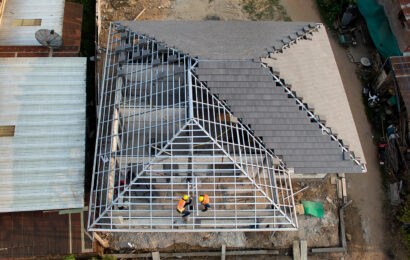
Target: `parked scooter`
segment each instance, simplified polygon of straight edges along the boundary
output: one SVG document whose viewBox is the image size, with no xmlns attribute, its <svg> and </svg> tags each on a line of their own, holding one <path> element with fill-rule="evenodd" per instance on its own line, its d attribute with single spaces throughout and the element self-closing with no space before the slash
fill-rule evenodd
<svg viewBox="0 0 410 260">
<path fill-rule="evenodd" d="M 365 88 L 363 89 L 363 93 L 367 98 L 367 100 L 369 107 L 373 108 L 374 107 L 380 102 L 380 99 L 379 94 L 374 91 L 370 88 Z"/>
</svg>

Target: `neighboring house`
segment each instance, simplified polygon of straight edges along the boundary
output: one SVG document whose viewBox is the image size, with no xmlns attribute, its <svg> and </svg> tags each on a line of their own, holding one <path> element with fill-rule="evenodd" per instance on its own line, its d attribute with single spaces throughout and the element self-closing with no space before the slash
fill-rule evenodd
<svg viewBox="0 0 410 260">
<path fill-rule="evenodd" d="M 82 5 L 62 0 L 39 0 L 35 1 L 13 0 L 8 0 L 1 3 L 0 22 L 0 57 L 47 57 L 49 54 L 49 49 L 42 46 L 35 38 L 35 32 L 40 29 L 49 29 L 54 31 L 63 37 L 63 46 L 54 52 L 52 56 L 59 57 L 77 57 L 80 50 L 81 38 Z"/>
<path fill-rule="evenodd" d="M 93 252 L 92 241 L 84 231 L 85 222 L 84 184 L 86 105 L 86 58 L 77 57 L 80 49 L 81 39 L 82 5 L 58 0 L 25 1 L 17 0 L 0 1 L 0 57 L 9 57 L 0 59 L 0 148 L 1 159 L 0 180 L 0 222 L 2 226 L 0 233 L 0 258 L 13 258 L 66 255 L 74 253 Z M 35 32 L 40 29 L 53 29 L 63 37 L 63 46 L 54 52 L 52 57 L 48 57 L 50 50 L 40 45 L 35 38 Z"/>
<path fill-rule="evenodd" d="M 387 0 L 377 0 L 384 8 L 387 18 L 388 16 L 390 26 L 397 40 L 400 49 L 405 56 L 410 54 L 410 0 L 399 0 L 395 1 Z"/>
<path fill-rule="evenodd" d="M 0 258 L 33 257 L 43 255 L 56 255 L 85 252 L 83 228 L 84 188 L 85 133 L 85 98 L 86 58 L 0 58 L 0 152 L 1 156 L 0 183 L 0 220 L 2 227 L 0 234 L 2 238 L 0 254 Z M 63 211 L 66 209 L 81 209 L 76 211 Z"/>
<path fill-rule="evenodd" d="M 95 164 L 90 202 L 89 231 L 154 231 L 159 232 L 214 231 L 297 230 L 297 221 L 294 206 L 291 178 L 321 178 L 330 173 L 359 173 L 367 171 L 357 131 L 333 54 L 323 24 L 276 22 L 168 21 L 164 22 L 142 21 L 111 24 L 101 93 Z M 191 218 L 184 222 L 176 209 L 179 198 L 186 193 L 194 198 Z M 195 198 L 205 193 L 211 197 L 212 208 L 206 212 L 199 212 L 201 206 Z M 324 126 L 323 116 L 329 125 Z"/>
</svg>

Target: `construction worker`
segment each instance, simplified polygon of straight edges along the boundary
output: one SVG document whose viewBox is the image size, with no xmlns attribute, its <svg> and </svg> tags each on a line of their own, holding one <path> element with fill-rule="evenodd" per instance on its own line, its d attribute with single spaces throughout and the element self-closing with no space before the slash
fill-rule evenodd
<svg viewBox="0 0 410 260">
<path fill-rule="evenodd" d="M 209 203 L 210 201 L 209 196 L 205 194 L 204 195 L 200 195 L 198 199 L 201 203 L 203 207 L 202 212 L 209 210 L 207 209 L 211 207 Z"/>
<path fill-rule="evenodd" d="M 187 195 L 185 195 L 180 198 L 177 208 L 177 213 L 178 211 L 181 215 L 182 213 L 182 217 L 185 218 L 190 215 L 190 211 L 185 208 L 190 205 L 192 201 L 190 197 Z"/>
</svg>

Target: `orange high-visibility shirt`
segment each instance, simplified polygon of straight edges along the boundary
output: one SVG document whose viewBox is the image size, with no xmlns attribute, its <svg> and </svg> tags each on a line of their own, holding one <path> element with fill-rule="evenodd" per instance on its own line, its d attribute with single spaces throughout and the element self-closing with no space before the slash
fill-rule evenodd
<svg viewBox="0 0 410 260">
<path fill-rule="evenodd" d="M 202 204 L 209 204 L 210 200 L 208 195 L 204 194 L 206 195 L 203 195 L 204 199 L 202 202 Z"/>
<path fill-rule="evenodd" d="M 177 208 L 177 210 L 181 212 L 185 210 L 185 207 L 184 209 L 186 202 L 186 201 L 181 198 L 180 198 Z"/>
</svg>

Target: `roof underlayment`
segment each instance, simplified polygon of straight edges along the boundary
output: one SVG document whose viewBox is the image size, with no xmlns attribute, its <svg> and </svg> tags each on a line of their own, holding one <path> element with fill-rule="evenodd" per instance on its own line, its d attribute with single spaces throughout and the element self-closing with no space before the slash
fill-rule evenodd
<svg viewBox="0 0 410 260">
<path fill-rule="evenodd" d="M 42 46 L 35 38 L 35 32 L 40 29 L 52 29 L 61 36 L 62 35 L 63 19 L 65 0 L 37 0 L 33 1 L 19 0 L 7 0 L 5 3 L 4 11 L 0 21 L 0 46 Z M 41 26 L 16 26 L 12 24 L 15 19 L 41 19 Z"/>
<path fill-rule="evenodd" d="M 15 130 L 12 136 L 0 136 L 0 199 L 0 212 L 9 212 L 77 208 L 84 207 L 84 172 L 85 140 L 85 92 L 86 58 L 0 58 L 0 126 L 14 126 Z"/>
<path fill-rule="evenodd" d="M 174 49 L 170 49 L 150 38 L 136 34 L 121 26 L 111 25 L 100 106 L 98 133 L 92 189 L 90 201 L 89 230 L 171 232 L 180 231 L 227 231 L 296 230 L 297 224 L 290 175 L 283 163 L 254 136 L 249 128 L 242 124 L 230 111 L 197 77 L 194 68 L 198 66 L 197 60 Z M 185 221 L 176 210 L 177 203 L 183 194 L 189 194 L 193 199 L 190 218 Z M 207 212 L 202 212 L 197 198 L 202 194 L 210 195 L 211 207 Z"/>
</svg>

